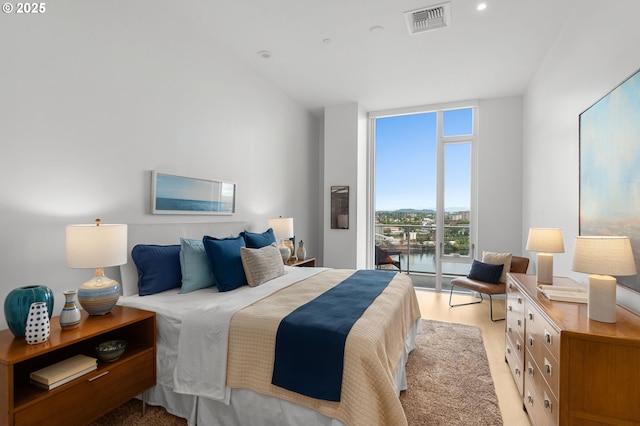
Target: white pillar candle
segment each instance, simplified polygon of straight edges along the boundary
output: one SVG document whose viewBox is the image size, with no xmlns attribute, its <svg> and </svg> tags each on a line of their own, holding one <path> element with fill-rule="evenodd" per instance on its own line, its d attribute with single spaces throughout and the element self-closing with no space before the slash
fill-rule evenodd
<svg viewBox="0 0 640 426">
<path fill-rule="evenodd" d="M 589 282 L 588 311 L 588 318 L 601 322 L 612 323 L 616 323 L 616 288 L 617 284 L 615 278 L 607 275 L 589 275 Z"/>
</svg>

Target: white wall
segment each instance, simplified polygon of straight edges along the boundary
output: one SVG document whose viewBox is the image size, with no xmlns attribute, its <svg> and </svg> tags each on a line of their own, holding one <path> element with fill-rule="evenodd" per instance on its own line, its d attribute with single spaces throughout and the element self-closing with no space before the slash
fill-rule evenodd
<svg viewBox="0 0 640 426">
<path fill-rule="evenodd" d="M 541 65 L 525 94 L 524 109 L 523 193 L 523 233 L 530 227 L 559 227 L 563 229 L 566 253 L 554 255 L 554 275 L 568 276 L 586 285 L 587 276 L 570 271 L 575 236 L 579 234 L 579 114 L 615 87 L 640 67 L 640 57 L 637 52 L 640 44 L 640 26 L 636 23 L 640 12 L 640 3 L 635 0 L 616 0 L 605 4 L 599 1 L 585 0 L 577 6 L 559 37 Z M 639 310 L 640 296 L 618 287 L 618 301 Z"/>
<path fill-rule="evenodd" d="M 366 136 L 362 134 L 363 129 L 364 113 L 356 102 L 342 105 L 326 107 L 324 111 L 323 177 L 324 220 L 323 227 L 324 240 L 323 266 L 337 268 L 366 268 L 366 220 L 363 220 L 363 208 L 366 212 L 366 194 L 363 190 L 366 186 L 363 179 L 366 179 Z M 331 186 L 349 186 L 349 229 L 331 229 L 331 205 L 330 194 Z"/>
<path fill-rule="evenodd" d="M 41 283 L 53 288 L 56 298 L 55 316 L 63 306 L 62 290 L 78 287 L 93 271 L 66 269 L 64 225 L 91 222 L 98 216 L 106 223 L 151 223 L 197 221 L 250 221 L 254 231 L 264 231 L 269 217 L 293 216 L 297 240 L 304 239 L 309 256 L 319 255 L 321 216 L 318 185 L 319 167 L 319 120 L 278 90 L 235 61 L 211 40 L 202 39 L 190 25 L 149 0 L 123 4 L 108 2 L 57 2 L 49 5 L 45 14 L 38 16 L 1 15 L 0 20 L 0 59 L 0 137 L 1 143 L 0 166 L 0 301 L 15 287 Z M 237 214 L 233 216 L 170 216 L 150 215 L 150 170 L 197 177 L 222 179 L 237 183 Z M 7 327 L 2 315 L 0 328 Z"/>
<path fill-rule="evenodd" d="M 478 145 L 478 169 L 477 189 L 478 238 L 475 258 L 482 259 L 482 251 L 510 252 L 516 255 L 523 255 L 522 248 L 522 171 L 522 96 L 509 97 L 480 100 L 478 104 L 479 112 Z"/>
</svg>

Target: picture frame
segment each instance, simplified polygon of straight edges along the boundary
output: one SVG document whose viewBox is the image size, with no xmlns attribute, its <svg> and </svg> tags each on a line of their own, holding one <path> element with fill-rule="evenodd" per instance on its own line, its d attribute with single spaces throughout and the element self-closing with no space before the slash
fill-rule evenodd
<svg viewBox="0 0 640 426">
<path fill-rule="evenodd" d="M 331 186 L 331 229 L 349 229 L 349 186 Z"/>
<path fill-rule="evenodd" d="M 640 218 L 637 213 L 640 209 L 640 184 L 637 178 L 637 172 L 640 167 L 640 158 L 637 154 L 640 136 L 640 69 L 630 76 L 591 106 L 579 115 L 580 144 L 579 233 L 586 236 L 626 236 L 630 239 L 637 269 L 640 271 Z M 619 284 L 640 293 L 639 275 L 626 277 L 616 277 Z"/>
<path fill-rule="evenodd" d="M 235 213 L 236 199 L 236 183 L 175 175 L 153 170 L 151 176 L 151 206 L 152 214 L 216 215 L 231 215 Z"/>
</svg>

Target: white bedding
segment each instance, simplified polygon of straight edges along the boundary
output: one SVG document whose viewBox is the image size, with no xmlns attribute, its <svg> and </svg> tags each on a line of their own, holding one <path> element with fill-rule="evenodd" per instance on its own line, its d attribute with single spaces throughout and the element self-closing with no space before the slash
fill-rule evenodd
<svg viewBox="0 0 640 426">
<path fill-rule="evenodd" d="M 159 334 L 158 338 L 163 344 L 163 353 L 158 355 L 158 382 L 169 387 L 177 393 L 202 396 L 229 404 L 230 390 L 225 384 L 229 325 L 232 315 L 239 310 L 277 291 L 301 280 L 325 270 L 327 268 L 307 268 L 285 267 L 285 275 L 256 287 L 243 286 L 231 292 L 218 292 L 214 287 L 178 295 L 179 288 L 148 296 L 126 296 L 119 299 L 118 304 L 126 306 L 155 311 L 163 323 L 158 325 Z"/>
</svg>

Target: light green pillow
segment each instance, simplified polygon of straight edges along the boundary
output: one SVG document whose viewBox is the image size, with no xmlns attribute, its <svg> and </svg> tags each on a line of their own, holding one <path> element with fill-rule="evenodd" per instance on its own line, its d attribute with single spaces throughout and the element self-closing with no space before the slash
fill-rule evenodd
<svg viewBox="0 0 640 426">
<path fill-rule="evenodd" d="M 274 242 L 273 244 L 257 249 L 242 247 L 240 249 L 241 258 L 248 284 L 252 287 L 257 286 L 267 281 L 278 277 L 284 275 L 284 267 L 281 254 Z"/>
<path fill-rule="evenodd" d="M 210 287 L 214 285 L 212 274 L 207 255 L 202 240 L 198 240 L 182 238 L 180 240 L 181 249 L 180 252 L 180 261 L 182 276 L 182 283 L 180 293 L 186 293 L 200 289 Z"/>
</svg>

